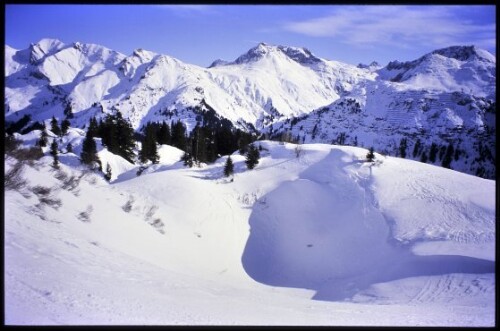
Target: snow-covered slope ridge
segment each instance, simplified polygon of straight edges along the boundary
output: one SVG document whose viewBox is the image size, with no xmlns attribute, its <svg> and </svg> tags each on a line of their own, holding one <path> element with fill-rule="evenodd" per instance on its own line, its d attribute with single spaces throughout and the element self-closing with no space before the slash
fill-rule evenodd
<svg viewBox="0 0 500 331">
<path fill-rule="evenodd" d="M 366 148 L 312 144 L 299 146 L 262 140 L 262 159 L 253 171 L 246 170 L 243 156 L 234 153 L 235 173 L 232 181 L 221 177 L 225 156 L 214 164 L 200 168 L 185 168 L 171 156 L 180 152 L 163 145 L 160 162 L 136 177 L 137 168 L 103 149 L 98 140 L 100 161 L 113 165 L 113 179 L 109 184 L 99 174 L 83 173 L 76 154 L 68 153 L 60 156 L 61 170 L 53 170 L 48 156 L 25 166 L 22 176 L 27 182 L 23 188 L 5 190 L 5 324 L 121 324 L 368 325 L 489 326 L 495 324 L 495 200 L 495 182 L 414 161 L 377 155 L 375 164 L 365 163 Z M 79 150 L 83 131 L 71 129 L 75 150 Z M 6 173 L 14 166 L 15 160 L 8 156 L 5 163 Z M 32 136 L 17 137 L 32 145 Z"/>
<path fill-rule="evenodd" d="M 5 77 L 5 117 L 7 122 L 16 122 L 25 115 L 31 115 L 31 122 L 47 120 L 54 116 L 59 120 L 72 114 L 71 126 L 83 128 L 92 116 L 100 116 L 118 110 L 131 121 L 133 127 L 138 130 L 149 121 L 171 121 L 179 119 L 185 123 L 189 131 L 199 122 L 203 111 L 212 110 L 221 118 L 227 118 L 238 128 L 253 129 L 274 136 L 288 131 L 306 141 L 353 144 L 355 137 L 359 146 L 374 146 L 376 150 L 394 154 L 395 146 L 403 136 L 409 139 L 408 145 L 413 147 L 417 138 L 440 145 L 459 141 L 464 152 L 471 159 L 452 165 L 455 170 L 494 179 L 496 98 L 496 60 L 493 55 L 474 46 L 456 46 L 440 49 L 408 62 L 393 61 L 381 69 L 377 64 L 356 66 L 319 58 L 306 48 L 272 45 L 261 43 L 233 61 L 215 61 L 208 69 L 188 64 L 174 58 L 140 49 L 127 56 L 98 45 L 77 43 L 65 44 L 58 40 L 44 39 L 24 50 L 16 50 L 6 46 Z M 342 134 L 347 136 L 342 142 L 336 138 Z M 486 149 L 478 146 L 483 140 Z"/>
<path fill-rule="evenodd" d="M 338 98 L 340 91 L 349 90 L 353 84 L 362 79 L 374 79 L 372 75 L 352 66 L 319 59 L 306 49 L 261 44 L 231 63 L 205 68 L 187 64 L 165 55 L 160 55 L 138 49 L 129 58 L 100 46 L 80 44 L 66 45 L 54 40 L 43 40 L 26 50 L 19 51 L 13 56 L 7 56 L 6 101 L 8 106 L 7 119 L 14 119 L 13 114 L 31 113 L 34 119 L 45 119 L 49 112 L 59 117 L 68 104 L 76 115 L 84 110 L 93 115 L 118 109 L 129 118 L 135 128 L 149 120 L 188 115 L 184 110 L 200 105 L 202 100 L 215 109 L 219 115 L 229 119 L 234 123 L 247 122 L 259 127 L 273 118 L 296 116 L 327 104 Z M 29 102 L 23 103 L 26 91 L 30 92 Z M 30 60 L 21 58 L 18 54 L 29 53 Z M 84 121 L 76 119 L 76 124 L 82 126 Z M 23 66 L 24 70 L 14 71 L 17 66 Z M 9 48 L 9 54 L 14 52 Z"/>
<path fill-rule="evenodd" d="M 418 87 L 437 89 L 450 92 L 464 90 L 476 96 L 485 96 L 491 98 L 495 98 L 496 85 L 495 83 L 496 73 L 496 59 L 491 53 L 473 46 L 453 46 L 434 51 L 421 57 L 417 60 L 403 63 L 396 61 L 391 62 L 384 68 L 379 71 L 380 76 L 395 82 L 401 82 Z"/>
<path fill-rule="evenodd" d="M 401 142 L 403 138 L 407 140 L 406 157 L 431 163 L 441 165 L 444 154 L 439 153 L 435 159 L 429 160 L 432 143 L 439 149 L 453 144 L 455 154 L 450 166 L 454 169 L 486 178 L 495 178 L 496 110 L 495 57 L 485 51 L 472 46 L 455 47 L 437 50 L 414 61 L 402 63 L 395 61 L 377 71 L 378 75 L 377 80 L 358 84 L 348 93 L 343 94 L 339 99 L 306 115 L 292 119 L 281 120 L 272 124 L 268 132 L 273 134 L 287 132 L 295 139 L 304 142 L 323 142 L 372 147 L 387 154 L 400 156 Z M 418 139 L 420 148 L 414 149 Z"/>
</svg>

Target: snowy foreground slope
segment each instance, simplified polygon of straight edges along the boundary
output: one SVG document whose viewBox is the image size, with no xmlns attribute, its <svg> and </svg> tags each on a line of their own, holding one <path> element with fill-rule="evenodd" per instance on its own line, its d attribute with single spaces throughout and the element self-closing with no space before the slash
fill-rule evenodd
<svg viewBox="0 0 500 331">
<path fill-rule="evenodd" d="M 160 164 L 150 167 L 137 177 L 137 168 L 103 149 L 98 153 L 104 164 L 112 163 L 114 174 L 110 185 L 100 175 L 88 173 L 75 185 L 65 185 L 82 174 L 76 155 L 69 153 L 61 156 L 61 172 L 50 169 L 51 157 L 45 157 L 24 169 L 25 189 L 5 191 L 5 324 L 151 324 L 322 325 L 495 326 L 495 182 L 414 161 L 378 155 L 374 164 L 362 162 L 367 152 L 363 148 L 317 144 L 301 145 L 301 155 L 297 159 L 294 145 L 263 141 L 262 159 L 253 171 L 246 170 L 243 155 L 232 155 L 236 172 L 233 182 L 221 176 L 226 156 L 209 166 L 189 169 L 177 162 L 180 152 L 169 146 L 162 146 Z M 44 197 L 36 186 L 52 188 Z M 14 159 L 6 158 L 6 172 L 13 166 Z M 61 203 L 42 203 L 48 197 Z"/>
</svg>

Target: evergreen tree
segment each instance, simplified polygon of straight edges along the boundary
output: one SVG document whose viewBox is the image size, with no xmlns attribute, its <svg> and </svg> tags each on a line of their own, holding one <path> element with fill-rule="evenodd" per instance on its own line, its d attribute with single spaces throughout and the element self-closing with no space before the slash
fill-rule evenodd
<svg viewBox="0 0 500 331">
<path fill-rule="evenodd" d="M 102 138 L 102 144 L 107 147 L 108 151 L 117 155 L 118 147 L 116 128 L 116 122 L 113 115 L 107 115 L 104 120 L 100 122 L 97 130 L 93 130 L 92 118 L 87 133 L 92 137 L 96 136 L 96 131 L 98 136 Z"/>
<path fill-rule="evenodd" d="M 215 132 L 215 137 L 217 154 L 223 155 L 227 155 L 231 154 L 238 149 L 237 139 L 237 133 L 233 133 L 230 128 L 226 127 L 222 127 Z"/>
<path fill-rule="evenodd" d="M 198 163 L 207 161 L 207 149 L 204 130 L 197 125 L 193 130 L 191 138 L 192 145 L 191 149 L 194 160 Z"/>
<path fill-rule="evenodd" d="M 366 156 L 366 160 L 369 162 L 373 162 L 373 161 L 375 157 L 374 152 L 374 148 L 372 147 L 370 147 L 369 151 Z"/>
<path fill-rule="evenodd" d="M 213 162 L 220 156 L 220 154 L 217 149 L 217 138 L 214 130 L 209 128 L 208 126 L 204 126 L 203 128 L 205 139 L 205 144 L 206 152 L 205 150 L 206 158 L 206 162 L 212 163 Z"/>
<path fill-rule="evenodd" d="M 426 152 L 424 151 L 421 156 L 420 161 L 420 162 L 427 163 L 428 159 Z"/>
<path fill-rule="evenodd" d="M 439 150 L 439 160 L 443 160 L 443 158 L 446 152 L 447 147 L 443 145 L 442 145 Z"/>
<path fill-rule="evenodd" d="M 358 146 L 358 140 L 357 136 L 355 136 L 353 144 L 354 146 Z"/>
<path fill-rule="evenodd" d="M 111 153 L 119 155 L 128 161 L 133 164 L 133 160 L 135 156 L 134 152 L 135 144 L 134 131 L 130 123 L 122 117 L 121 113 L 118 110 L 115 115 L 108 115 L 105 119 L 98 127 L 98 135 L 102 138 L 102 142 Z M 93 130 L 89 127 L 91 134 Z"/>
<path fill-rule="evenodd" d="M 460 152 L 459 145 L 457 145 L 456 149 L 455 147 L 454 160 L 457 161 L 458 161 L 458 160 L 460 156 Z"/>
<path fill-rule="evenodd" d="M 399 151 L 401 157 L 404 158 L 406 157 L 407 141 L 407 139 L 406 138 L 402 138 L 400 142 Z"/>
<path fill-rule="evenodd" d="M 94 139 L 89 132 L 90 131 L 87 131 L 85 139 L 83 140 L 82 147 L 82 151 L 80 155 L 80 161 L 84 164 L 91 166 L 91 168 L 95 168 L 97 165 L 100 169 L 101 168 L 100 163 L 100 161 L 97 154 L 97 148 Z"/>
<path fill-rule="evenodd" d="M 417 140 L 414 147 L 412 155 L 413 155 L 413 158 L 416 158 L 420 151 L 421 145 L 421 143 L 420 139 L 417 139 Z"/>
<path fill-rule="evenodd" d="M 53 157 L 53 166 L 55 169 L 59 169 L 58 149 L 58 145 L 56 139 L 53 139 L 52 143 L 50 146 L 50 153 Z"/>
<path fill-rule="evenodd" d="M 40 138 L 37 143 L 40 147 L 46 147 L 48 142 L 48 134 L 46 130 L 45 125 L 41 131 Z"/>
<path fill-rule="evenodd" d="M 252 143 L 252 136 L 246 132 L 240 131 L 238 133 L 239 137 L 238 138 L 238 147 L 240 155 L 243 155 L 248 152 L 247 151 L 249 144 Z"/>
<path fill-rule="evenodd" d="M 452 144 L 451 143 L 447 146 L 446 151 L 444 157 L 442 161 L 442 166 L 446 168 L 451 168 L 451 164 L 454 152 L 454 149 Z"/>
<path fill-rule="evenodd" d="M 185 152 L 181 158 L 181 161 L 183 161 L 184 166 L 192 167 L 194 162 L 192 157 L 189 153 Z"/>
<path fill-rule="evenodd" d="M 51 130 L 55 135 L 60 136 L 61 136 L 61 130 L 55 117 L 53 115 L 51 122 Z"/>
<path fill-rule="evenodd" d="M 156 140 L 156 131 L 154 125 L 147 123 L 145 130 L 145 137 L 142 143 L 142 147 L 139 153 L 139 158 L 141 163 L 146 163 L 149 159 L 153 164 L 157 164 L 159 161 L 159 156 L 157 151 Z"/>
<path fill-rule="evenodd" d="M 184 151 L 187 151 L 187 146 L 186 129 L 183 123 L 180 120 L 178 121 L 172 125 L 171 136 L 171 142 L 172 146 L 176 147 Z"/>
<path fill-rule="evenodd" d="M 436 159 L 436 157 L 438 150 L 437 145 L 433 142 L 431 145 L 429 155 L 429 160 L 431 163 L 435 163 Z"/>
<path fill-rule="evenodd" d="M 111 180 L 112 176 L 112 171 L 111 167 L 108 162 L 106 166 L 106 172 L 104 176 L 105 179 L 109 182 Z"/>
<path fill-rule="evenodd" d="M 121 156 L 128 161 L 133 164 L 135 162 L 133 161 L 135 154 L 134 155 L 135 142 L 134 135 L 134 131 L 129 121 L 124 119 L 119 111 L 117 111 L 116 118 L 116 135 L 115 139 L 117 140 L 118 146 L 117 154 Z"/>
<path fill-rule="evenodd" d="M 73 147 L 71 143 L 68 143 L 66 148 L 67 152 L 68 153 L 72 153 L 73 151 Z"/>
<path fill-rule="evenodd" d="M 68 129 L 69 129 L 71 123 L 70 122 L 68 119 L 64 119 L 61 124 L 61 131 L 62 135 L 66 135 L 68 133 Z"/>
<path fill-rule="evenodd" d="M 224 176 L 227 177 L 228 177 L 234 173 L 234 165 L 232 161 L 231 157 L 228 157 L 225 164 L 224 169 Z"/>
<path fill-rule="evenodd" d="M 90 118 L 88 127 L 87 132 L 90 132 L 90 135 L 93 137 L 101 137 L 101 135 L 99 133 L 99 127 L 97 121 L 95 117 L 91 117 L 93 118 Z"/>
<path fill-rule="evenodd" d="M 171 134 L 169 125 L 164 121 L 163 121 L 157 133 L 157 140 L 158 144 L 162 145 L 166 145 L 171 143 Z"/>
<path fill-rule="evenodd" d="M 257 147 L 256 148 L 253 144 L 249 144 L 247 151 L 246 158 L 245 164 L 246 163 L 248 169 L 253 169 L 259 162 L 260 157 L 260 153 Z"/>
</svg>

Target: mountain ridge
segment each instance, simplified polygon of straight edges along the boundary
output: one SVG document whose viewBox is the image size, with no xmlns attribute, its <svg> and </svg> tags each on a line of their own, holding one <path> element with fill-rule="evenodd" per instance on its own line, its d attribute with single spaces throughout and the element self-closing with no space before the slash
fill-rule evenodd
<svg viewBox="0 0 500 331">
<path fill-rule="evenodd" d="M 388 149 L 384 136 L 410 137 L 410 149 L 416 139 L 411 138 L 423 130 L 428 132 L 435 131 L 430 137 L 441 145 L 458 137 L 454 132 L 458 130 L 467 131 L 459 137 L 465 140 L 473 136 L 476 151 L 466 151 L 480 164 L 465 170 L 472 174 L 484 167 L 478 142 L 486 136 L 487 149 L 494 152 L 496 89 L 496 62 L 492 54 L 474 46 L 452 46 L 439 49 L 407 62 L 392 61 L 381 69 L 375 62 L 367 66 L 356 66 L 318 57 L 306 48 L 260 43 L 231 62 L 216 60 L 208 69 L 187 63 L 169 56 L 137 48 L 128 56 L 99 45 L 79 43 L 66 44 L 56 39 L 42 39 L 22 51 L 6 46 L 5 78 L 6 90 L 5 101 L 7 122 L 15 122 L 26 115 L 30 115 L 30 123 L 48 121 L 52 116 L 61 119 L 72 113 L 71 125 L 82 129 L 92 116 L 100 117 L 119 110 L 138 132 L 147 122 L 182 120 L 190 131 L 196 126 L 198 116 L 192 109 L 214 110 L 220 118 L 228 119 L 236 127 L 247 130 L 253 128 L 272 137 L 288 132 L 306 141 L 355 143 L 352 139 L 337 139 L 340 131 L 330 130 L 334 127 L 353 132 L 346 123 L 357 122 L 369 136 L 377 132 L 379 143 L 363 134 L 355 139 L 366 146 L 372 144 L 391 153 L 397 152 L 396 141 Z M 331 126 L 318 125 L 315 130 L 295 130 L 285 124 L 300 122 L 313 115 L 321 117 Z M 486 162 L 488 175 L 494 172 L 494 158 Z M 386 130 L 378 130 L 380 122 Z"/>
</svg>

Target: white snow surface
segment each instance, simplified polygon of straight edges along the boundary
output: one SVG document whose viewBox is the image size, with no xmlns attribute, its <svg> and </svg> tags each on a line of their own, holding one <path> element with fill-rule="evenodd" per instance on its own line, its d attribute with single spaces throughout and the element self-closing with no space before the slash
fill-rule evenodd
<svg viewBox="0 0 500 331">
<path fill-rule="evenodd" d="M 495 182 L 418 162 L 376 154 L 376 163 L 365 163 L 366 148 L 316 144 L 300 145 L 300 157 L 296 157 L 297 145 L 263 141 L 260 162 L 254 170 L 246 170 L 244 156 L 234 153 L 235 175 L 226 179 L 221 174 L 227 156 L 200 168 L 184 168 L 179 160 L 182 152 L 170 146 L 160 147 L 160 163 L 149 167 L 137 176 L 138 166 L 127 162 L 98 145 L 102 164 L 111 164 L 113 176 L 109 184 L 100 174 L 86 172 L 77 186 L 68 187 L 69 178 L 81 176 L 84 169 L 77 160 L 82 138 L 78 130 L 70 129 L 75 153 L 61 155 L 61 171 L 51 169 L 52 157 L 46 156 L 31 166 L 25 164 L 23 175 L 28 184 L 23 190 L 5 190 L 5 323 L 9 325 L 254 325 L 405 326 L 495 326 Z M 61 206 L 44 204 L 33 186 L 51 187 L 50 199 L 60 199 Z M 9 156 L 4 163 L 6 173 L 13 166 L 14 160 Z M 28 146 L 33 140 L 32 135 L 23 139 Z"/>
</svg>

